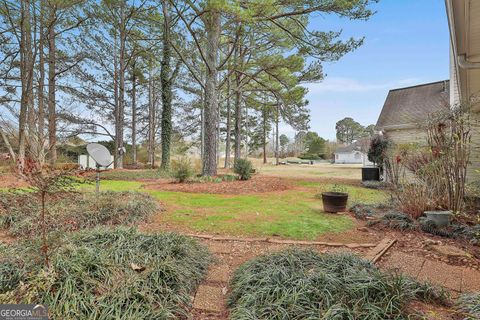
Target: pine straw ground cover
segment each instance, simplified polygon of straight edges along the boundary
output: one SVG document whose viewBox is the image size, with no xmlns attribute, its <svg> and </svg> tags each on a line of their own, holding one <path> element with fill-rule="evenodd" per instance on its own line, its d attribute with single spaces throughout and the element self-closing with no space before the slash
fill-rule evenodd
<svg viewBox="0 0 480 320">
<path fill-rule="evenodd" d="M 72 192 L 56 194 L 48 197 L 46 220 L 47 231 L 72 231 L 80 229 L 89 228 L 99 225 L 110 225 L 127 224 L 144 219 L 159 210 L 157 202 L 148 194 L 137 192 L 116 192 L 108 191 L 97 194 L 93 193 L 78 193 Z M 40 205 L 39 196 L 35 193 L 18 190 L 16 191 L 4 192 L 0 193 L 0 228 L 6 229 L 11 236 L 29 236 L 39 234 L 39 223 Z"/>
<path fill-rule="evenodd" d="M 71 320 L 84 319 L 178 319 L 185 318 L 193 293 L 206 271 L 210 260 L 208 250 L 191 238 L 171 233 L 141 234 L 133 229 L 119 228 L 113 230 L 103 227 L 78 232 L 64 237 L 61 244 L 52 255 L 49 268 L 43 267 L 40 255 L 31 249 L 38 246 L 28 241 L 11 246 L 0 246 L 0 303 L 45 303 L 48 307 L 53 319 Z"/>
<path fill-rule="evenodd" d="M 405 319 L 411 316 L 407 310 L 408 303 L 414 300 L 443 302 L 447 301 L 444 293 L 433 288 L 426 284 L 422 284 L 403 276 L 383 273 L 370 263 L 348 253 L 322 254 L 309 250 L 291 249 L 259 257 L 244 264 L 234 274 L 231 284 L 232 291 L 228 302 L 231 309 L 231 319 L 266 319 L 270 320 L 281 319 L 366 319 L 370 320 L 391 319 Z"/>
</svg>

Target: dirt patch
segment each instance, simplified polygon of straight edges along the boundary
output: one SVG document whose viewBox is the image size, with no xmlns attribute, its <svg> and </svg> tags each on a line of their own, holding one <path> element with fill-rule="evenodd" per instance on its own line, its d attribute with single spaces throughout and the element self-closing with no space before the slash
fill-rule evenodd
<svg viewBox="0 0 480 320">
<path fill-rule="evenodd" d="M 0 188 L 16 188 L 27 187 L 28 185 L 26 182 L 20 179 L 14 175 L 10 174 L 6 173 L 8 174 L 0 174 Z"/>
<path fill-rule="evenodd" d="M 181 192 L 194 193 L 223 194 L 248 194 L 272 192 L 284 191 L 293 188 L 293 184 L 285 179 L 274 177 L 256 176 L 251 179 L 246 181 L 242 181 L 238 180 L 234 181 L 210 182 L 177 183 L 166 180 L 158 180 L 156 183 L 148 182 L 144 185 L 145 189 L 156 190 Z"/>
<path fill-rule="evenodd" d="M 459 320 L 463 318 L 454 312 L 454 310 L 440 306 L 432 304 L 428 304 L 423 302 L 417 301 L 413 301 L 408 304 L 407 308 L 410 313 L 414 314 L 419 312 L 423 314 L 425 320 L 448 320 L 457 319 Z"/>
<path fill-rule="evenodd" d="M 318 236 L 317 240 L 324 241 L 346 243 L 376 243 L 385 237 L 384 231 L 376 230 L 368 227 L 365 221 L 358 220 L 352 219 L 355 225 L 352 229 L 341 232 L 335 233 L 331 232 L 322 234 Z"/>
</svg>

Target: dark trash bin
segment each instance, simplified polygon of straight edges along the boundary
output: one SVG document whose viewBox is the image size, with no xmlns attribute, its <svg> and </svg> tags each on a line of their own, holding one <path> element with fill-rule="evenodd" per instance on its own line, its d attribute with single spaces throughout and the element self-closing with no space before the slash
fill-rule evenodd
<svg viewBox="0 0 480 320">
<path fill-rule="evenodd" d="M 380 169 L 377 167 L 363 167 L 362 170 L 362 181 L 380 181 Z"/>
</svg>

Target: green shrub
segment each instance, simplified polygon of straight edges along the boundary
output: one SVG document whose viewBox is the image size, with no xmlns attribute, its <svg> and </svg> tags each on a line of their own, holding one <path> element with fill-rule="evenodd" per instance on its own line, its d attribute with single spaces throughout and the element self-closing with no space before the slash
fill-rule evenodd
<svg viewBox="0 0 480 320">
<path fill-rule="evenodd" d="M 235 159 L 233 171 L 238 175 L 240 180 L 248 180 L 251 178 L 253 170 L 253 166 L 251 162 L 247 159 L 237 159 L 236 161 Z"/>
<path fill-rule="evenodd" d="M 399 212 L 392 211 L 385 214 L 382 218 L 382 223 L 392 229 L 401 230 L 415 229 L 417 227 L 416 226 L 413 220 L 407 215 L 403 213 Z"/>
<path fill-rule="evenodd" d="M 172 161 L 172 175 L 178 182 L 182 183 L 189 180 L 194 174 L 194 172 L 192 164 L 190 160 L 191 159 L 185 158 L 187 157 L 182 157 L 182 158 Z"/>
<path fill-rule="evenodd" d="M 61 240 L 61 246 L 51 255 L 50 269 L 43 269 L 41 264 L 35 263 L 37 258 L 35 253 L 25 253 L 25 248 L 34 246 L 29 242 L 21 243 L 13 247 L 0 247 L 0 302 L 5 303 L 36 303 L 40 300 L 48 306 L 53 319 L 171 319 L 186 318 L 191 301 L 191 297 L 206 271 L 211 258 L 206 248 L 193 239 L 173 233 L 162 233 L 150 235 L 139 233 L 132 229 L 116 229 L 98 228 L 69 235 Z M 12 272 L 12 265 L 22 272 L 14 278 L 7 278 Z M 14 259 L 22 252 L 22 260 Z"/>
<path fill-rule="evenodd" d="M 368 217 L 372 217 L 375 215 L 376 211 L 376 206 L 372 205 L 357 203 L 350 207 L 349 211 L 353 213 L 357 219 L 365 220 Z"/>
<path fill-rule="evenodd" d="M 419 221 L 420 229 L 424 232 L 443 237 L 451 238 L 455 237 L 455 234 L 445 228 L 439 228 L 433 220 L 422 218 Z"/>
<path fill-rule="evenodd" d="M 226 181 L 229 182 L 238 180 L 237 176 L 228 174 L 226 174 L 221 176 L 222 181 Z"/>
<path fill-rule="evenodd" d="M 158 211 L 158 203 L 148 194 L 137 192 L 119 192 L 107 191 L 98 193 L 59 193 L 47 202 L 46 226 L 48 232 L 57 231 L 70 231 L 93 227 L 99 225 L 112 225 L 127 224 L 144 219 Z M 7 229 L 10 234 L 17 236 L 24 236 L 35 235 L 40 233 L 38 219 L 40 207 L 37 193 L 16 191 L 18 192 L 4 192 L 0 198 L 0 228 Z"/>
<path fill-rule="evenodd" d="M 298 156 L 299 159 L 308 160 L 320 160 L 325 159 L 325 155 L 321 154 L 305 153 L 303 153 Z"/>
<path fill-rule="evenodd" d="M 231 309 L 230 318 L 235 319 L 362 319 L 377 320 L 406 318 L 406 305 L 414 299 L 443 302 L 447 299 L 443 293 L 425 284 L 420 284 L 410 278 L 381 272 L 372 264 L 349 253 L 326 254 L 322 255 L 312 250 L 290 249 L 259 257 L 244 264 L 237 269 L 231 282 L 231 293 L 228 302 Z"/>
</svg>

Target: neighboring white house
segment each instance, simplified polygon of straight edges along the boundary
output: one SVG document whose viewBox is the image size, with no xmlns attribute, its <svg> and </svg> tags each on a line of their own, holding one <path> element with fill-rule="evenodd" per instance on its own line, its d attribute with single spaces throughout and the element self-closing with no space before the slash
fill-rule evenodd
<svg viewBox="0 0 480 320">
<path fill-rule="evenodd" d="M 366 153 L 361 151 L 362 149 L 359 144 L 355 143 L 346 146 L 340 147 L 335 150 L 335 164 L 356 164 L 371 165 L 374 164 L 370 162 Z"/>
</svg>

